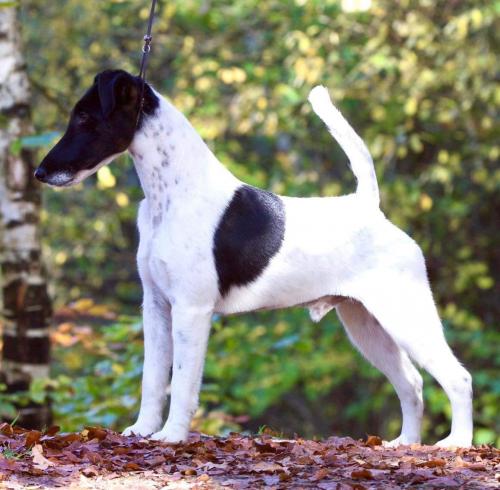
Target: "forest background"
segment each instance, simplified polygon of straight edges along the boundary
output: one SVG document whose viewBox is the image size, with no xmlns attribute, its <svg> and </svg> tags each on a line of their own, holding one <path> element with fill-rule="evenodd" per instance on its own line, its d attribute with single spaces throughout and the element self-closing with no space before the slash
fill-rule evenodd
<svg viewBox="0 0 500 490">
<path fill-rule="evenodd" d="M 299 196 L 329 196 L 352 192 L 354 181 L 346 159 L 305 101 L 313 84 L 325 84 L 348 119 L 366 141 L 374 157 L 381 193 L 381 207 L 389 219 L 406 231 L 422 246 L 448 341 L 474 378 L 475 443 L 499 443 L 500 380 L 499 375 L 500 165 L 498 60 L 500 1 L 450 0 L 442 3 L 429 0 L 213 1 L 160 1 L 148 74 L 150 82 L 184 112 L 224 164 L 242 180 L 278 193 Z M 120 429 L 132 422 L 138 408 L 142 353 L 140 314 L 141 293 L 135 262 L 137 244 L 136 213 L 142 194 L 130 157 L 122 157 L 79 186 L 68 190 L 43 189 L 42 231 L 45 258 L 56 315 L 54 329 L 51 379 L 34 382 L 28 395 L 0 396 L 2 413 L 15 415 L 14 401 L 41 400 L 49 386 L 54 419 L 65 431 L 98 424 Z M 311 436 L 380 434 L 389 439 L 397 435 L 400 422 L 398 399 L 389 383 L 352 348 L 334 312 L 315 326 L 301 308 L 214 320 L 196 428 L 218 434 L 232 429 L 258 431 L 265 424 L 284 434 Z M 13 151 L 32 147 L 40 158 L 62 133 L 73 104 L 91 84 L 96 73 L 107 68 L 121 68 L 137 73 L 149 2 L 120 0 L 47 2 L 33 0 L 19 3 L 24 53 L 32 89 L 32 114 L 36 133 L 19 139 Z M 450 408 L 444 393 L 430 377 L 425 376 L 425 441 L 432 442 L 444 436 L 450 425 Z"/>
</svg>

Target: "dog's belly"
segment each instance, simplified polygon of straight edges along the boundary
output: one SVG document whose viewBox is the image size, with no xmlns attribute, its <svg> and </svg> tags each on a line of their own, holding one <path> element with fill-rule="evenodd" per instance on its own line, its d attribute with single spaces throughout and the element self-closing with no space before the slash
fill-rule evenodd
<svg viewBox="0 0 500 490">
<path fill-rule="evenodd" d="M 380 252 L 380 237 L 383 233 L 384 223 L 388 223 L 380 211 L 367 208 L 355 195 L 336 198 L 283 198 L 286 211 L 285 235 L 281 249 L 258 278 L 248 285 L 233 288 L 215 305 L 218 313 L 227 314 L 264 309 L 273 309 L 317 303 L 311 312 L 312 317 L 321 318 L 323 310 L 329 311 L 328 302 L 319 301 L 322 297 L 347 296 L 345 286 L 352 278 L 377 262 L 377 256 Z"/>
</svg>

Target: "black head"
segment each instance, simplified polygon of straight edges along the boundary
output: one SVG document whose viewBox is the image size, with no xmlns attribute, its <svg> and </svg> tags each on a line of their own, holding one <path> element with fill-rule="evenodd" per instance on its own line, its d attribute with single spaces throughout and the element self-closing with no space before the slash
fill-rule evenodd
<svg viewBox="0 0 500 490">
<path fill-rule="evenodd" d="M 93 85 L 76 104 L 71 114 L 67 129 L 63 136 L 47 155 L 35 172 L 35 177 L 41 181 L 56 186 L 69 186 L 79 182 L 95 172 L 129 147 L 138 128 L 137 119 L 139 108 L 142 83 L 141 79 L 122 70 L 106 70 L 95 77 Z M 152 113 L 158 105 L 158 98 L 147 84 L 144 88 L 145 101 L 143 109 L 144 113 Z"/>
</svg>

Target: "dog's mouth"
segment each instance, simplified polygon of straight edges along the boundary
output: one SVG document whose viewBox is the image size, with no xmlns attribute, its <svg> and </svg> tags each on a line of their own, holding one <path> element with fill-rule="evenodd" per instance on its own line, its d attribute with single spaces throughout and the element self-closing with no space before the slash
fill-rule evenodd
<svg viewBox="0 0 500 490">
<path fill-rule="evenodd" d="M 70 172 L 66 171 L 51 173 L 53 174 L 48 174 L 43 168 L 39 167 L 35 172 L 35 177 L 40 181 L 50 186 L 55 187 L 68 187 L 74 184 L 76 179 L 74 174 Z"/>
<path fill-rule="evenodd" d="M 75 181 L 72 179 L 69 180 L 64 182 L 55 182 L 47 181 L 46 184 L 52 187 L 58 188 L 65 187 L 69 187 L 75 184 Z"/>
<path fill-rule="evenodd" d="M 93 161 L 87 162 L 79 162 L 78 167 L 81 168 L 74 169 L 68 165 L 65 170 L 52 171 L 50 174 L 43 166 L 43 161 L 33 175 L 40 181 L 52 187 L 69 187 L 77 184 L 81 182 L 89 176 L 97 172 L 102 167 L 108 164 L 123 152 L 117 152 L 97 163 Z"/>
</svg>

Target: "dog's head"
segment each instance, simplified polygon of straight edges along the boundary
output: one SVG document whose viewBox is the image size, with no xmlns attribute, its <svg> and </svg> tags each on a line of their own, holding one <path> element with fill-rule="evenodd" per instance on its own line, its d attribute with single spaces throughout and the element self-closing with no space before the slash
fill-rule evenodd
<svg viewBox="0 0 500 490">
<path fill-rule="evenodd" d="M 65 133 L 43 160 L 35 172 L 35 177 L 41 181 L 56 186 L 69 186 L 77 183 L 95 172 L 129 147 L 136 131 L 142 83 L 140 78 L 121 70 L 107 70 L 97 75 L 92 86 L 76 104 L 73 110 Z M 150 87 L 146 85 L 144 92 L 144 112 L 152 113 L 159 102 Z"/>
</svg>

